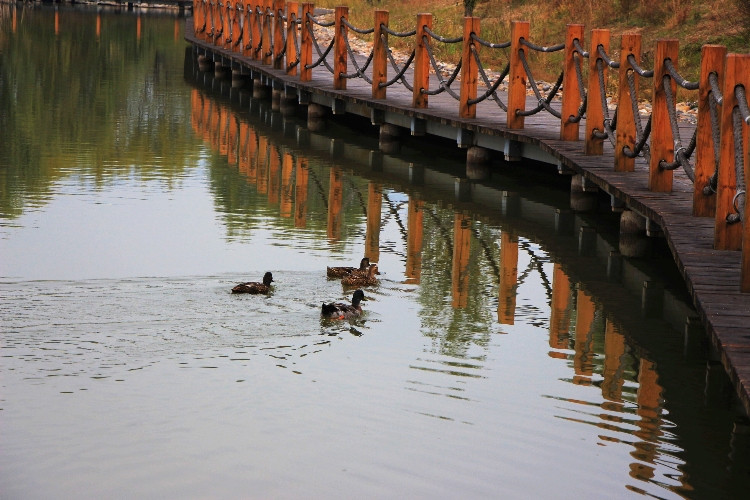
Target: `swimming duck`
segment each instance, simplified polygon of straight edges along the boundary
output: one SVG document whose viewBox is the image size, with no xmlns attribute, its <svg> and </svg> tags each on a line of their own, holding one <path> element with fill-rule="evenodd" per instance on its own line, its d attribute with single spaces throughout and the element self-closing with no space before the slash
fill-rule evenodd
<svg viewBox="0 0 750 500">
<path fill-rule="evenodd" d="M 263 283 L 253 282 L 248 282 L 239 284 L 232 288 L 232 293 L 268 294 L 271 288 L 270 285 L 273 280 L 271 272 L 266 272 L 263 278 Z"/>
<path fill-rule="evenodd" d="M 347 275 L 342 278 L 342 284 L 348 286 L 366 286 L 375 285 L 377 282 L 376 274 L 378 274 L 378 266 L 375 264 L 371 264 L 366 274 L 358 273 L 354 273 Z"/>
<path fill-rule="evenodd" d="M 359 289 L 354 292 L 351 304 L 337 303 L 322 304 L 321 312 L 321 316 L 325 318 L 336 319 L 345 319 L 359 317 L 362 313 L 362 309 L 359 302 L 364 299 L 364 295 L 363 290 Z"/>
<path fill-rule="evenodd" d="M 366 272 L 370 263 L 368 257 L 365 257 L 361 260 L 359 268 L 351 267 L 327 267 L 327 276 L 334 278 L 340 278 L 350 274 L 355 271 L 362 270 L 360 271 Z"/>
</svg>

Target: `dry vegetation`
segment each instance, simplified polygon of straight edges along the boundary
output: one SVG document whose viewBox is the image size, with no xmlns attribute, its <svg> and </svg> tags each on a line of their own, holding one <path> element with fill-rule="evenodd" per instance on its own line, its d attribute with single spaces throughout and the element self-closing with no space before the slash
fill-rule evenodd
<svg viewBox="0 0 750 500">
<path fill-rule="evenodd" d="M 531 23 L 531 41 L 540 45 L 553 45 L 564 41 L 565 24 L 574 23 L 585 24 L 587 33 L 594 28 L 607 28 L 611 30 L 614 50 L 619 42 L 619 34 L 637 31 L 643 34 L 643 67 L 651 67 L 656 39 L 673 38 L 680 40 L 680 69 L 688 78 L 697 79 L 701 45 L 712 43 L 725 45 L 732 52 L 750 53 L 750 0 L 631 0 L 594 1 L 588 0 L 475 0 L 474 15 L 481 18 L 481 37 L 492 42 L 508 41 L 511 20 L 525 20 Z M 416 12 L 428 12 L 434 15 L 433 31 L 447 37 L 460 36 L 465 2 L 452 0 L 318 0 L 316 7 L 331 7 L 348 4 L 350 23 L 363 28 L 372 26 L 374 9 L 388 9 L 391 29 L 403 31 L 414 29 Z M 536 62 L 541 77 L 554 80 L 560 70 L 560 55 L 555 54 L 538 57 Z M 483 56 L 495 55 L 486 65 L 496 68 L 504 66 L 507 59 L 507 52 L 485 50 Z M 456 44 L 442 49 L 438 56 L 445 60 L 455 62 L 461 53 Z M 398 48 L 398 40 L 391 37 L 390 43 Z"/>
</svg>

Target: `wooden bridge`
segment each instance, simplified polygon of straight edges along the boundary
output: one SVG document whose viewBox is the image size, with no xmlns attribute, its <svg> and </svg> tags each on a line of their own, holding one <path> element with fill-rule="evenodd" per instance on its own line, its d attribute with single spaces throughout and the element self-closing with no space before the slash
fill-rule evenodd
<svg viewBox="0 0 750 500">
<path fill-rule="evenodd" d="M 748 414 L 750 405 L 750 230 L 742 230 L 750 208 L 745 202 L 745 181 L 750 175 L 750 116 L 745 89 L 750 87 L 750 55 L 728 54 L 722 46 L 703 46 L 700 80 L 692 83 L 678 73 L 678 41 L 658 41 L 654 69 L 642 69 L 640 35 L 624 34 L 613 57 L 609 30 L 591 30 L 589 50 L 585 49 L 583 25 L 569 25 L 566 40 L 555 46 L 540 46 L 529 41 L 529 23 L 512 22 L 510 41 L 491 42 L 480 38 L 480 19 L 464 18 L 464 35 L 450 40 L 433 32 L 431 14 L 417 14 L 415 30 L 401 33 L 388 29 L 388 11 L 375 10 L 373 27 L 359 28 L 349 24 L 347 7 L 336 7 L 332 20 L 323 20 L 310 3 L 249 0 L 234 3 L 196 0 L 185 32 L 201 65 L 218 73 L 231 71 L 234 78 L 251 78 L 255 98 L 269 96 L 282 113 L 305 105 L 310 129 L 318 128 L 328 114 L 357 114 L 380 127 L 380 148 L 389 153 L 408 135 L 441 137 L 467 149 L 467 177 L 489 176 L 491 159 L 501 157 L 509 162 L 524 159 L 555 165 L 561 174 L 571 175 L 571 192 L 603 192 L 610 197 L 612 209 L 621 212 L 621 253 L 631 252 L 627 238 L 638 233 L 665 238 L 711 342 L 715 356 L 723 363 Z M 536 81 L 527 55 L 565 52 L 560 78 L 545 94 Z M 694 92 L 698 111 L 697 125 L 678 119 L 675 95 L 678 84 L 686 92 Z M 461 43 L 461 59 L 453 71 L 444 71 L 432 54 L 436 43 Z M 510 48 L 508 66 L 498 76 L 485 73 L 479 52 Z M 388 44 L 389 37 L 411 37 L 414 49 L 404 62 L 397 62 Z M 638 106 L 639 86 L 651 85 L 650 116 L 642 116 Z M 373 38 L 371 50 L 353 51 L 349 31 Z M 617 108 L 609 109 L 605 88 L 615 80 Z"/>
</svg>

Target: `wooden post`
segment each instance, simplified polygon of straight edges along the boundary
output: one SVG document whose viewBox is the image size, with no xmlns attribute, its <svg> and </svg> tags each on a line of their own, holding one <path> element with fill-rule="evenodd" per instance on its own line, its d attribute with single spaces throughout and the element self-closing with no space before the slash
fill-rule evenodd
<svg viewBox="0 0 750 500">
<path fill-rule="evenodd" d="M 517 112 L 525 110 L 526 104 L 526 93 L 527 77 L 518 51 L 524 50 L 521 44 L 521 39 L 528 39 L 529 35 L 530 26 L 529 22 L 523 21 L 511 21 L 511 47 L 509 72 L 507 126 L 510 129 L 522 129 L 524 126 L 524 117 L 516 114 Z"/>
<path fill-rule="evenodd" d="M 309 17 L 313 15 L 314 7 L 314 3 L 303 3 L 301 15 L 302 22 L 301 29 L 300 66 L 300 80 L 304 82 L 312 80 L 312 69 L 308 67 L 312 64 L 312 36 L 311 32 L 312 27 Z"/>
<path fill-rule="evenodd" d="M 382 185 L 374 182 L 368 182 L 368 188 L 367 215 L 365 242 L 365 255 L 370 259 L 371 263 L 377 263 L 379 260 L 379 240 L 381 225 L 381 215 L 383 194 L 382 193 Z"/>
<path fill-rule="evenodd" d="M 424 28 L 432 29 L 432 14 L 422 14 L 417 14 L 417 23 L 415 39 L 415 57 L 413 62 L 414 74 L 412 106 L 416 108 L 428 108 L 428 95 L 421 92 L 422 89 L 429 90 L 429 56 L 427 51 L 425 37 L 430 38 Z"/>
<path fill-rule="evenodd" d="M 348 34 L 348 29 L 341 19 L 348 19 L 348 7 L 343 6 L 335 7 L 335 23 L 334 46 L 334 61 L 333 84 L 335 90 L 346 90 L 346 79 L 342 77 L 347 72 L 347 63 L 348 57 L 346 45 Z"/>
<path fill-rule="evenodd" d="M 628 146 L 632 151 L 636 141 L 636 131 L 635 120 L 641 118 L 633 115 L 630 88 L 628 84 L 628 73 L 633 71 L 627 59 L 629 55 L 633 55 L 636 62 L 640 64 L 641 50 L 641 34 L 622 34 L 621 43 L 619 81 L 616 136 L 615 159 L 615 171 L 634 171 L 635 159 L 627 157 L 623 152 L 623 147 Z M 636 73 L 634 77 L 636 95 L 632 97 L 637 100 L 639 77 Z"/>
<path fill-rule="evenodd" d="M 745 198 L 745 207 L 743 216 L 744 226 L 742 244 L 743 250 L 741 264 L 741 291 L 745 293 L 750 292 L 750 202 L 746 193 Z M 746 99 L 750 99 L 750 58 L 750 54 L 745 54 L 737 57 L 735 73 L 742 79 L 737 84 L 743 85 L 746 93 Z M 744 152 L 743 158 L 744 166 L 744 176 L 746 184 L 750 178 L 750 123 L 742 122 L 742 148 Z"/>
<path fill-rule="evenodd" d="M 241 54 L 242 48 L 239 44 L 242 33 L 242 28 L 240 20 L 242 15 L 243 8 L 241 2 L 236 2 L 232 7 L 231 40 L 231 46 L 230 50 L 234 52 L 240 52 Z"/>
<path fill-rule="evenodd" d="M 231 51 L 232 35 L 232 18 L 233 8 L 231 0 L 225 0 L 224 7 L 222 38 L 220 45 L 225 48 L 229 48 Z"/>
<path fill-rule="evenodd" d="M 298 68 L 299 64 L 291 66 L 297 59 L 296 46 L 295 41 L 298 35 L 298 27 L 297 22 L 299 9 L 299 5 L 297 1 L 287 3 L 287 22 L 285 59 L 286 65 L 286 73 L 291 76 L 296 76 L 298 72 Z"/>
<path fill-rule="evenodd" d="M 258 0 L 251 0 L 250 28 L 252 33 L 251 40 L 252 38 L 252 45 L 250 49 L 250 57 L 255 60 L 261 60 L 261 53 L 259 48 L 262 42 L 261 30 L 262 28 L 262 16 L 258 13 L 263 3 Z"/>
<path fill-rule="evenodd" d="M 419 284 L 421 275 L 421 258 L 424 226 L 423 221 L 424 201 L 416 199 L 410 195 L 408 207 L 407 232 L 407 246 L 406 267 L 405 274 L 407 283 Z"/>
<path fill-rule="evenodd" d="M 210 36 L 211 40 L 214 44 L 218 44 L 217 40 L 220 39 L 221 34 L 220 23 L 220 17 L 219 13 L 221 4 L 219 0 L 216 0 L 211 3 L 211 29 Z"/>
<path fill-rule="evenodd" d="M 272 25 L 269 14 L 273 0 L 263 0 L 262 5 L 261 3 L 262 14 L 260 22 L 262 27 L 262 38 L 260 56 L 262 63 L 267 65 L 271 63 L 272 54 L 271 53 L 271 33 Z"/>
<path fill-rule="evenodd" d="M 579 53 L 574 44 L 576 39 L 583 48 L 584 38 L 584 25 L 580 24 L 568 24 L 565 46 L 565 53 L 563 89 L 561 117 L 560 140 L 573 141 L 579 140 L 579 122 L 573 122 L 569 121 L 571 117 L 575 117 L 582 102 L 580 95 L 581 90 L 577 76 L 575 55 L 577 55 L 581 65 L 580 68 L 583 72 L 583 56 Z"/>
<path fill-rule="evenodd" d="M 372 97 L 375 99 L 385 99 L 387 88 L 379 86 L 386 83 L 388 70 L 387 47 L 388 33 L 383 28 L 388 26 L 389 18 L 389 11 L 376 9 L 374 15 L 373 61 L 372 88 Z"/>
<path fill-rule="evenodd" d="M 193 7 L 194 29 L 195 34 L 198 38 L 202 38 L 202 33 L 201 29 L 205 21 L 205 17 L 203 9 L 203 4 L 201 0 L 193 0 Z M 101 20 L 101 15 L 97 13 L 97 30 L 96 34 L 98 39 L 100 34 Z"/>
<path fill-rule="evenodd" d="M 674 141 L 664 87 L 664 77 L 670 75 L 664 62 L 669 59 L 676 69 L 678 65 L 678 41 L 674 39 L 657 41 L 656 55 L 653 82 L 652 105 L 652 123 L 650 145 L 649 184 L 649 190 L 659 192 L 671 192 L 673 181 L 673 170 L 660 169 L 659 165 L 661 161 L 670 162 L 674 161 Z M 669 78 L 674 105 L 676 102 L 676 92 L 677 86 L 674 78 Z"/>
<path fill-rule="evenodd" d="M 605 111 L 602 106 L 602 100 L 597 61 L 600 60 L 603 68 L 603 79 L 606 87 L 608 65 L 601 59 L 598 49 L 600 45 L 608 55 L 610 46 L 610 31 L 605 29 L 594 29 L 591 33 L 592 38 L 589 59 L 589 72 L 586 117 L 586 124 L 584 154 L 589 155 L 602 155 L 604 139 L 594 137 L 594 131 L 605 132 L 604 123 Z"/>
<path fill-rule="evenodd" d="M 471 233 L 471 218 L 457 211 L 454 216 L 454 236 L 452 266 L 452 306 L 455 308 L 465 308 L 468 302 L 468 290 L 469 274 L 468 269 L 470 253 Z"/>
<path fill-rule="evenodd" d="M 737 250 L 741 249 L 743 237 L 741 223 L 728 224 L 726 217 L 730 214 L 735 213 L 733 202 L 737 185 L 735 165 L 735 153 L 733 119 L 733 112 L 737 104 L 734 88 L 744 82 L 746 88 L 750 87 L 750 80 L 747 76 L 750 72 L 750 55 L 732 54 L 727 54 L 724 75 L 724 84 L 722 88 L 723 102 L 721 112 L 721 137 L 719 171 L 716 202 L 714 248 L 718 250 Z M 747 144 L 746 127 L 743 141 Z"/>
<path fill-rule="evenodd" d="M 693 215 L 700 217 L 711 217 L 715 215 L 716 198 L 715 193 L 704 194 L 703 189 L 707 186 L 717 166 L 714 151 L 714 145 L 710 111 L 710 99 L 712 94 L 710 79 L 712 73 L 717 76 L 719 89 L 722 89 L 725 58 L 727 50 L 725 46 L 715 45 L 703 45 L 701 52 L 701 63 L 699 87 L 698 109 L 695 156 L 695 175 L 693 199 Z"/>
<path fill-rule="evenodd" d="M 472 53 L 472 45 L 478 53 L 480 46 L 477 44 L 475 45 L 472 39 L 472 34 L 480 36 L 480 18 L 476 17 L 464 17 L 463 45 L 460 90 L 460 95 L 459 116 L 462 118 L 476 118 L 476 104 L 468 104 L 469 100 L 476 99 L 477 92 L 478 66 Z"/>
<path fill-rule="evenodd" d="M 284 0 L 273 0 L 273 6 L 274 24 L 273 37 L 274 41 L 273 46 L 273 57 L 272 64 L 274 69 L 283 69 L 283 62 L 284 42 L 283 35 L 285 27 L 284 24 L 284 8 L 285 4 Z"/>
<path fill-rule="evenodd" d="M 501 231 L 500 266 L 499 286 L 498 295 L 498 322 L 501 324 L 513 325 L 515 318 L 518 274 L 517 270 L 518 256 L 518 240 L 517 236 L 509 231 Z"/>
<path fill-rule="evenodd" d="M 253 57 L 250 48 L 253 35 L 251 28 L 253 15 L 252 10 L 252 0 L 243 0 L 243 26 L 242 45 L 240 48 L 240 53 L 246 57 Z"/>
</svg>

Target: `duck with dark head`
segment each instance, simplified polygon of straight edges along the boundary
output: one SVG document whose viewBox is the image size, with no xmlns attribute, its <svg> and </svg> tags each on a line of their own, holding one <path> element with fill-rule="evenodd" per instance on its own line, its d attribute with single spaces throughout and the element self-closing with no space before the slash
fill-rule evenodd
<svg viewBox="0 0 750 500">
<path fill-rule="evenodd" d="M 370 262 L 368 257 L 365 257 L 361 260 L 359 268 L 353 267 L 327 267 L 327 276 L 331 278 L 341 278 L 350 274 L 353 272 L 360 271 L 366 273 L 369 266 Z"/>
<path fill-rule="evenodd" d="M 266 272 L 263 278 L 263 283 L 255 282 L 249 282 L 241 283 L 232 288 L 232 293 L 266 294 L 268 294 L 271 290 L 271 283 L 274 281 L 271 272 Z"/>
<path fill-rule="evenodd" d="M 362 290 L 359 289 L 354 292 L 351 304 L 337 303 L 322 304 L 321 313 L 321 317 L 329 319 L 349 319 L 361 316 L 362 310 L 360 303 L 364 298 L 364 294 Z"/>
</svg>

